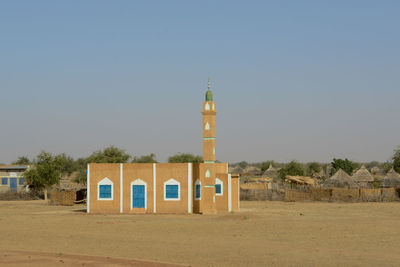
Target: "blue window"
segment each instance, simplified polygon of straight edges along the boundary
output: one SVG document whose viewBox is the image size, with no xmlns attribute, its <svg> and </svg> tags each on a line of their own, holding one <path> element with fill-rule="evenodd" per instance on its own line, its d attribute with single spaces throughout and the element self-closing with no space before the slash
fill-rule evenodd
<svg viewBox="0 0 400 267">
<path fill-rule="evenodd" d="M 195 197 L 196 199 L 200 199 L 201 197 L 201 186 L 200 184 L 196 184 L 195 189 Z"/>
<path fill-rule="evenodd" d="M 216 184 L 215 186 L 216 194 L 221 194 L 222 192 L 221 184 Z"/>
<path fill-rule="evenodd" d="M 165 195 L 166 199 L 179 199 L 179 185 L 166 185 L 165 187 L 166 193 Z"/>
<path fill-rule="evenodd" d="M 6 177 L 2 177 L 1 182 L 2 185 L 8 185 L 8 178 Z"/>
<path fill-rule="evenodd" d="M 100 190 L 99 195 L 100 199 L 111 199 L 112 197 L 112 191 L 111 193 L 112 186 L 110 185 L 100 185 L 99 188 L 99 192 Z"/>
<path fill-rule="evenodd" d="M 20 177 L 19 180 L 19 185 L 24 185 L 25 183 L 25 178 Z"/>
</svg>

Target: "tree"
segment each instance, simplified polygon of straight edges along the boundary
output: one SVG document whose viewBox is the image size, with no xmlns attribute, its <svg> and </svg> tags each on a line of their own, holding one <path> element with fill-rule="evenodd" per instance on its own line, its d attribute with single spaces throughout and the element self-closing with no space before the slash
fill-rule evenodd
<svg viewBox="0 0 400 267">
<path fill-rule="evenodd" d="M 16 161 L 12 162 L 12 164 L 19 165 L 30 165 L 31 163 L 31 162 L 28 157 L 24 156 L 20 156 Z"/>
<path fill-rule="evenodd" d="M 86 184 L 87 180 L 87 164 L 90 163 L 126 163 L 132 157 L 122 149 L 117 148 L 112 146 L 105 148 L 102 152 L 101 150 L 93 152 L 88 158 L 81 158 L 76 161 L 77 166 L 78 170 L 78 174 L 75 180 L 75 182 Z"/>
<path fill-rule="evenodd" d="M 56 156 L 57 160 L 59 160 L 60 163 L 62 167 L 62 174 L 66 174 L 70 175 L 75 171 L 77 170 L 77 165 L 75 160 L 70 156 L 68 156 L 64 153 L 63 153 Z"/>
<path fill-rule="evenodd" d="M 279 177 L 283 180 L 285 179 L 287 175 L 300 176 L 304 176 L 304 169 L 302 165 L 296 161 L 292 161 L 279 170 Z"/>
<path fill-rule="evenodd" d="M 312 175 L 321 171 L 321 164 L 317 162 L 312 162 L 308 164 L 307 169 L 307 173 L 308 175 Z"/>
<path fill-rule="evenodd" d="M 202 163 L 203 161 L 202 157 L 201 156 L 197 156 L 189 153 L 179 153 L 169 157 L 168 160 L 169 163 Z"/>
<path fill-rule="evenodd" d="M 396 149 L 392 158 L 393 160 L 393 167 L 396 172 L 400 173 L 400 149 Z"/>
<path fill-rule="evenodd" d="M 44 195 L 46 201 L 47 199 L 47 193 L 49 188 L 54 184 L 58 184 L 61 176 L 62 170 L 62 165 L 60 159 L 54 156 L 50 153 L 44 151 L 39 154 L 34 162 L 33 167 L 26 171 L 25 170 L 24 177 L 26 178 L 26 182 L 35 189 L 44 190 Z"/>
<path fill-rule="evenodd" d="M 134 160 L 133 158 L 132 163 L 157 163 L 156 158 L 155 160 L 156 155 L 152 153 L 151 154 L 138 157 L 134 157 Z"/>
<path fill-rule="evenodd" d="M 333 169 L 331 170 L 334 172 L 339 171 L 337 170 L 341 169 L 347 173 L 347 174 L 352 175 L 353 171 L 356 166 L 355 163 L 354 163 L 346 158 L 347 159 L 338 159 L 334 158 L 331 164 Z"/>
<path fill-rule="evenodd" d="M 261 173 L 263 173 L 268 169 L 270 165 L 274 166 L 274 161 L 264 161 L 266 162 L 262 162 L 260 165 Z"/>
</svg>

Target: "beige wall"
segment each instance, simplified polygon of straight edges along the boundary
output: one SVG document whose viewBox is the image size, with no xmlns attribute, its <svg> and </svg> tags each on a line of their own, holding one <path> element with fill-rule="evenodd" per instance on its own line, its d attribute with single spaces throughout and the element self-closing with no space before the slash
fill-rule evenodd
<svg viewBox="0 0 400 267">
<path fill-rule="evenodd" d="M 100 163 L 91 163 L 90 165 L 90 213 L 120 213 L 120 164 Z M 105 178 L 110 179 L 113 183 L 113 200 L 98 200 L 98 182 Z"/>
<path fill-rule="evenodd" d="M 232 191 L 232 211 L 238 211 L 240 207 L 239 200 L 240 199 L 239 192 L 239 186 L 240 184 L 239 179 L 239 175 L 235 175 L 233 174 L 231 175 Z"/>
<path fill-rule="evenodd" d="M 157 179 L 156 184 L 156 209 L 157 213 L 188 213 L 188 163 L 157 163 L 156 166 L 156 175 Z M 164 183 L 172 178 L 180 183 L 180 201 L 172 200 L 164 200 Z"/>
<path fill-rule="evenodd" d="M 153 213 L 153 163 L 129 163 L 127 164 L 123 164 L 123 213 Z M 131 192 L 132 188 L 131 183 L 138 179 L 143 180 L 146 184 L 147 206 L 146 208 L 138 208 L 132 209 L 132 197 Z"/>
<path fill-rule="evenodd" d="M 218 211 L 228 211 L 228 184 L 227 163 L 201 163 L 199 164 L 192 164 L 191 178 L 191 208 L 194 213 L 203 213 L 212 214 Z M 189 167 L 187 163 L 157 163 L 155 168 L 156 174 L 156 213 L 189 213 L 189 190 L 188 185 Z M 138 164 L 129 163 L 122 164 L 123 182 L 122 213 L 153 213 L 154 202 L 153 187 L 153 164 Z M 120 213 L 120 164 L 90 164 L 89 178 L 90 178 L 89 188 L 90 192 L 89 203 L 91 213 Z M 146 183 L 146 208 L 137 209 L 132 209 L 131 183 L 139 179 Z M 180 200 L 164 200 L 164 183 L 173 178 L 180 183 Z M 98 184 L 103 178 L 107 178 L 113 182 L 113 200 L 98 200 Z M 232 208 L 237 210 L 238 192 L 238 179 L 232 179 Z M 215 192 L 216 176 L 223 182 L 223 196 L 216 196 Z M 196 179 L 200 179 L 201 183 L 201 200 L 195 200 L 195 183 Z M 210 170 L 210 177 L 206 179 L 206 171 Z"/>
</svg>

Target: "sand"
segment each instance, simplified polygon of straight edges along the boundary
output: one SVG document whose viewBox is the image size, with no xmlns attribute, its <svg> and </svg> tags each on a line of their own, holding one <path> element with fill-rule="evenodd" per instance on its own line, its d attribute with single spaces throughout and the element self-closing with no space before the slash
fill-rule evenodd
<svg viewBox="0 0 400 267">
<path fill-rule="evenodd" d="M 11 264 L 10 266 L 75 266 L 79 265 L 92 266 L 157 266 L 166 263 L 196 266 L 385 266 L 400 266 L 400 203 L 313 203 L 261 202 L 241 202 L 242 211 L 234 214 L 208 215 L 89 215 L 84 212 L 84 206 L 65 207 L 49 206 L 43 201 L 0 201 L 0 265 Z"/>
</svg>

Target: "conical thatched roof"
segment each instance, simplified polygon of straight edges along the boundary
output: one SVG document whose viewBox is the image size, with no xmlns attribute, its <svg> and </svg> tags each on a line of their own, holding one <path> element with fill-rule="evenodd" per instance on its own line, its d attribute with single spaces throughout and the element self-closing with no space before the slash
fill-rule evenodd
<svg viewBox="0 0 400 267">
<path fill-rule="evenodd" d="M 279 174 L 278 169 L 274 168 L 270 162 L 269 168 L 263 173 L 263 176 L 269 177 L 274 179 L 278 178 Z"/>
<path fill-rule="evenodd" d="M 392 168 L 386 175 L 383 179 L 383 181 L 382 183 L 384 187 L 400 187 L 400 175 Z"/>
<path fill-rule="evenodd" d="M 359 187 L 357 183 L 354 180 L 354 179 L 341 169 L 339 169 L 335 174 L 326 181 L 325 185 L 328 187 L 340 187 L 353 188 L 357 188 Z"/>
<path fill-rule="evenodd" d="M 372 175 L 364 165 L 362 165 L 360 169 L 353 175 L 353 179 L 357 182 L 373 182 L 374 180 L 373 176 Z"/>
</svg>

